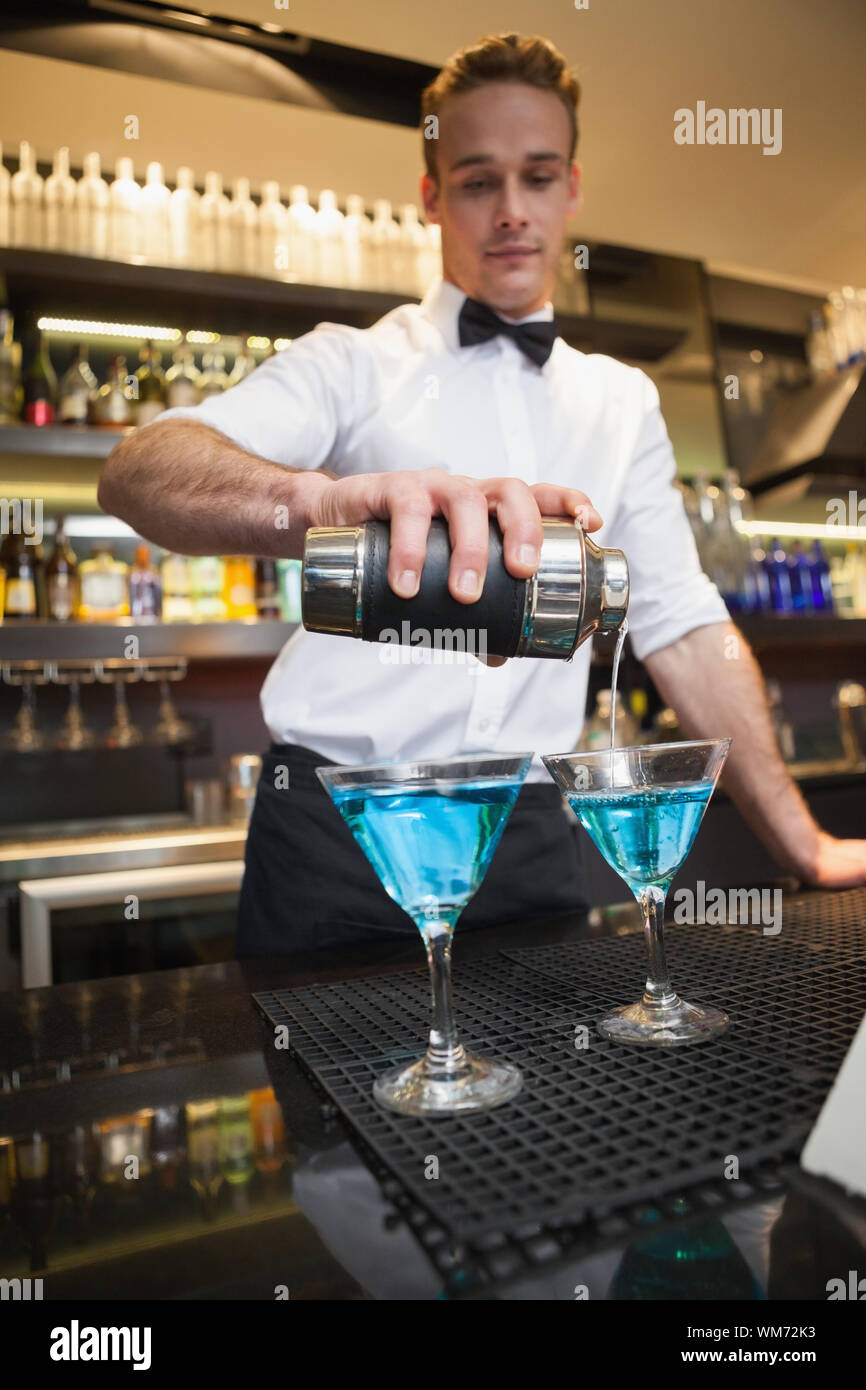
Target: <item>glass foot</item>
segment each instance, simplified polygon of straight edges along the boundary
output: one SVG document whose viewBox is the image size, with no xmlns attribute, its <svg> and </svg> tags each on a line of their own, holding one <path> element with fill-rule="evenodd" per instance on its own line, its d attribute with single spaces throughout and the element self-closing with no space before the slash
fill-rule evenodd
<svg viewBox="0 0 866 1390">
<path fill-rule="evenodd" d="M 510 1100 L 520 1091 L 523 1077 L 517 1068 L 509 1064 L 467 1055 L 458 1072 L 445 1078 L 431 1075 L 431 1068 L 426 1056 L 410 1066 L 395 1067 L 382 1074 L 374 1084 L 373 1093 L 378 1103 L 398 1113 L 413 1115 L 444 1115 L 488 1110 Z"/>
<path fill-rule="evenodd" d="M 727 1028 L 730 1020 L 727 1014 L 720 1010 L 705 1006 L 695 1006 L 675 997 L 673 1002 L 665 1006 L 643 1000 L 635 1004 L 615 1009 L 597 1024 L 601 1036 L 620 1043 L 662 1047 L 682 1045 L 704 1041 Z"/>
</svg>

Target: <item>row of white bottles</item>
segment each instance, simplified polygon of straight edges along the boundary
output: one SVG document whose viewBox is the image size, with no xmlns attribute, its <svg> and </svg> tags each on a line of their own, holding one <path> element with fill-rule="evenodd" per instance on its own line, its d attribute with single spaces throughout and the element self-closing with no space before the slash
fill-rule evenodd
<svg viewBox="0 0 866 1390">
<path fill-rule="evenodd" d="M 52 175 L 42 180 L 30 144 L 21 142 L 18 170 L 11 177 L 0 159 L 0 245 L 38 248 L 130 262 L 176 266 L 346 287 L 423 294 L 440 265 L 439 227 L 421 224 L 414 204 L 403 205 L 396 221 L 389 200 L 375 200 L 371 220 L 360 195 L 348 195 L 344 215 L 332 190 L 322 190 L 314 209 L 304 185 L 293 186 L 284 205 L 278 182 L 264 183 L 259 204 L 252 199 L 249 179 L 237 178 L 228 198 L 219 172 L 207 172 L 201 196 L 190 168 L 178 168 L 174 190 L 165 185 L 161 163 L 148 164 L 144 184 L 137 183 L 131 158 L 118 158 L 112 183 L 103 179 L 99 154 L 85 155 L 82 176 L 77 182 L 70 174 L 69 150 L 64 146 L 55 156 Z"/>
</svg>

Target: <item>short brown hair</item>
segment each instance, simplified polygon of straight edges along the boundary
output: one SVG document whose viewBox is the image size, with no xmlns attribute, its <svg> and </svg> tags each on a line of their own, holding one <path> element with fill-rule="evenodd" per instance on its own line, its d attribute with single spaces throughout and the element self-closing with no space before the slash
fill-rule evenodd
<svg viewBox="0 0 866 1390">
<path fill-rule="evenodd" d="M 510 32 L 487 36 L 453 54 L 422 94 L 422 129 L 425 166 L 429 175 L 436 180 L 435 140 L 427 137 L 424 128 L 430 115 L 438 116 L 442 103 L 448 96 L 472 90 L 488 82 L 501 81 L 520 82 L 553 92 L 564 104 L 571 126 L 570 160 L 574 158 L 578 137 L 577 108 L 580 96 L 580 85 L 568 67 L 565 58 L 552 42 L 540 36 L 528 36 Z"/>
</svg>

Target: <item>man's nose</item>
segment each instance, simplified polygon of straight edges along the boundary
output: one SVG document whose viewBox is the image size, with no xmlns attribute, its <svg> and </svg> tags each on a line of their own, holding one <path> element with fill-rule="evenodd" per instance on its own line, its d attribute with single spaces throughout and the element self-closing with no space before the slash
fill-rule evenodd
<svg viewBox="0 0 866 1390">
<path fill-rule="evenodd" d="M 505 180 L 503 185 L 501 198 L 496 217 L 497 225 L 503 228 L 524 226 L 529 222 L 524 200 L 525 196 L 517 180 Z"/>
</svg>

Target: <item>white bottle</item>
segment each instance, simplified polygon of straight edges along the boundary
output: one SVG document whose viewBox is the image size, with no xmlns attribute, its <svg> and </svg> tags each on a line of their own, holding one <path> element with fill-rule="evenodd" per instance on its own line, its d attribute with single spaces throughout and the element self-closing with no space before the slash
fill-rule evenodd
<svg viewBox="0 0 866 1390">
<path fill-rule="evenodd" d="M 76 248 L 76 183 L 70 174 L 69 163 L 69 147 L 61 147 L 55 154 L 52 174 L 46 179 L 44 190 L 45 214 L 45 249 L 72 253 Z"/>
<path fill-rule="evenodd" d="M 374 214 L 370 234 L 373 283 L 372 288 L 383 290 L 393 290 L 398 288 L 395 266 L 399 259 L 400 228 L 393 218 L 391 203 L 386 199 L 378 199 L 374 201 Z"/>
<path fill-rule="evenodd" d="M 262 187 L 262 199 L 259 210 L 259 273 L 270 278 L 285 275 L 289 269 L 288 234 L 288 211 L 280 201 L 280 187 L 276 181 L 266 181 Z"/>
<path fill-rule="evenodd" d="M 312 223 L 313 243 L 313 276 L 316 283 L 333 286 L 342 286 L 345 282 L 345 266 L 343 250 L 343 228 L 344 216 L 336 204 L 336 196 L 333 190 L 321 190 L 319 196 L 319 204 Z"/>
<path fill-rule="evenodd" d="M 193 171 L 188 166 L 178 167 L 175 190 L 170 194 L 169 209 L 170 239 L 170 263 L 177 266 L 197 266 L 200 262 L 199 231 L 200 211 L 200 197 L 195 188 Z"/>
<path fill-rule="evenodd" d="M 254 275 L 258 269 L 258 211 L 250 196 L 250 184 L 248 178 L 240 177 L 235 181 L 229 215 L 231 243 L 230 268 L 243 274 Z"/>
<path fill-rule="evenodd" d="M 40 247 L 43 243 L 42 228 L 43 204 L 43 181 L 36 169 L 36 163 L 33 150 L 27 141 L 22 141 L 20 145 L 19 166 L 10 183 L 12 218 L 12 246 Z"/>
<path fill-rule="evenodd" d="M 288 210 L 288 229 L 289 269 L 292 279 L 301 283 L 312 283 L 313 273 L 313 235 L 312 228 L 316 213 L 308 201 L 308 189 L 302 185 L 295 185 L 290 190 L 290 202 Z"/>
<path fill-rule="evenodd" d="M 11 200 L 10 189 L 11 177 L 3 162 L 2 153 L 2 142 L 0 142 L 0 246 L 6 246 L 10 245 L 11 227 L 10 222 Z"/>
<path fill-rule="evenodd" d="M 139 230 L 139 253 L 148 264 L 170 265 L 170 230 L 169 215 L 171 195 L 164 181 L 162 164 L 155 161 L 148 164 L 145 184 L 141 191 Z"/>
<path fill-rule="evenodd" d="M 365 277 L 367 252 L 369 243 L 370 221 L 366 214 L 364 200 L 360 195 L 350 194 L 346 202 L 347 212 L 342 224 L 343 256 L 345 284 L 352 288 L 363 288 L 366 283 Z"/>
<path fill-rule="evenodd" d="M 102 179 L 99 153 L 92 152 L 85 155 L 83 162 L 83 177 L 78 183 L 76 191 L 78 231 L 77 239 L 79 254 L 104 258 L 108 255 L 109 191 L 107 183 Z"/>
<path fill-rule="evenodd" d="M 397 287 L 414 296 L 422 297 L 426 286 L 421 284 L 425 250 L 427 240 L 425 231 L 419 220 L 417 207 L 413 204 L 403 204 L 400 210 L 400 248 L 399 269 L 401 280 Z"/>
<path fill-rule="evenodd" d="M 223 192 L 222 177 L 218 172 L 211 171 L 205 174 L 205 192 L 199 203 L 201 243 L 200 268 L 207 270 L 226 270 L 230 268 L 229 201 Z"/>
<path fill-rule="evenodd" d="M 425 246 L 422 253 L 421 264 L 419 271 L 419 290 L 421 294 L 425 294 L 434 278 L 440 275 L 442 270 L 441 251 L 441 228 L 439 224 L 433 223 L 427 223 L 424 229 L 425 233 Z"/>
<path fill-rule="evenodd" d="M 115 176 L 109 191 L 110 206 L 109 225 L 109 255 L 112 260 L 130 262 L 138 259 L 141 200 L 141 189 L 134 177 L 133 159 L 121 156 L 115 163 Z"/>
</svg>

